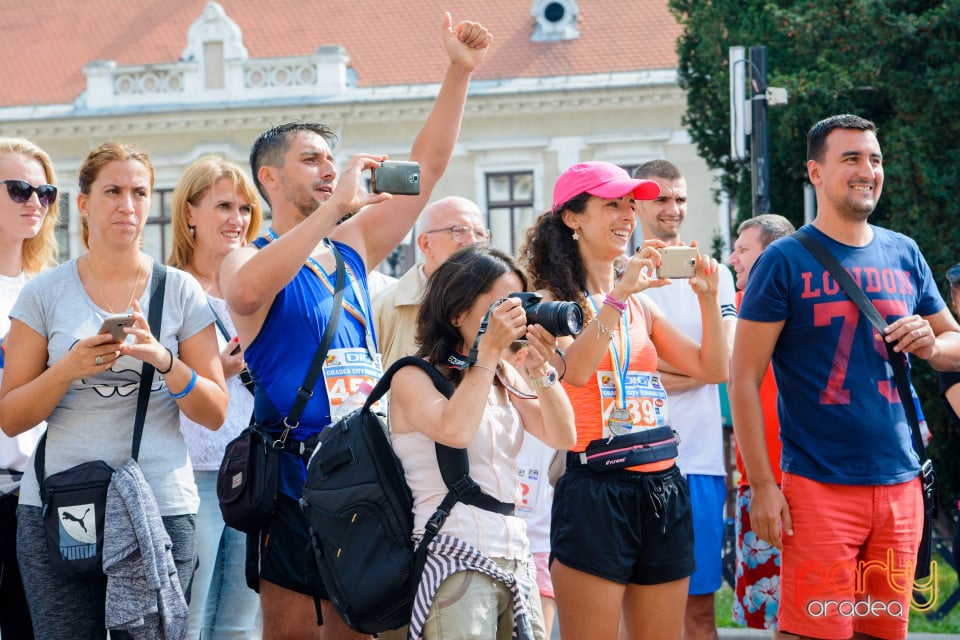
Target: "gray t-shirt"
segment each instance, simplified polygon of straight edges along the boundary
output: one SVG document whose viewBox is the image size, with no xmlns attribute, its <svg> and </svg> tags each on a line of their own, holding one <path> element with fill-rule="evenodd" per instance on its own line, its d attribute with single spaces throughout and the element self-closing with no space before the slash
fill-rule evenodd
<svg viewBox="0 0 960 640">
<path fill-rule="evenodd" d="M 45 471 L 46 476 L 85 462 L 99 459 L 118 469 L 130 458 L 133 428 L 137 403 L 141 361 L 123 355 L 105 372 L 73 382 L 48 418 Z M 36 276 L 24 287 L 10 315 L 33 329 L 48 341 L 48 367 L 63 357 L 78 339 L 95 334 L 108 313 L 93 302 L 82 286 L 76 259 Z M 196 513 L 199 500 L 187 449 L 180 431 L 179 411 L 161 376 L 155 373 L 138 461 L 146 479 L 154 491 L 162 516 Z M 213 323 L 213 317 L 199 282 L 184 272 L 168 267 L 160 342 L 177 355 L 179 341 L 188 339 Z M 22 478 L 20 504 L 42 506 L 32 458 Z M 145 314 L 149 306 L 150 282 L 138 301 Z"/>
</svg>

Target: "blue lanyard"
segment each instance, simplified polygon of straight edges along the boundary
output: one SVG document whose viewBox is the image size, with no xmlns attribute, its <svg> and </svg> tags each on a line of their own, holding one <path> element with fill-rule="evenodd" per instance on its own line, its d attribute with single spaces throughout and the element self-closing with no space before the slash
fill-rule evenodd
<svg viewBox="0 0 960 640">
<path fill-rule="evenodd" d="M 364 329 L 366 348 L 372 360 L 377 363 L 379 357 L 378 350 L 367 320 L 368 316 L 372 317 L 372 311 L 365 313 L 363 309 L 345 298 L 342 303 L 344 310 L 357 320 Z M 333 276 L 327 274 L 318 261 L 309 255 L 304 265 L 313 272 L 331 295 L 335 293 L 334 285 L 331 281 Z M 345 265 L 347 280 L 353 291 L 358 302 L 362 305 L 364 299 L 358 281 L 349 265 Z M 268 242 L 275 240 L 280 237 L 271 227 L 266 230 L 263 236 Z M 323 242 L 331 242 L 326 238 Z"/>
<path fill-rule="evenodd" d="M 620 325 L 618 334 L 619 340 L 619 347 L 613 339 L 609 341 L 608 350 L 614 370 L 614 383 L 616 398 L 616 406 L 620 409 L 626 409 L 625 391 L 627 382 L 627 375 L 629 368 L 631 348 L 629 332 L 629 317 L 630 311 L 629 306 L 621 316 L 619 321 Z M 585 297 L 593 309 L 596 317 L 599 313 L 599 307 L 590 295 L 585 293 Z"/>
</svg>

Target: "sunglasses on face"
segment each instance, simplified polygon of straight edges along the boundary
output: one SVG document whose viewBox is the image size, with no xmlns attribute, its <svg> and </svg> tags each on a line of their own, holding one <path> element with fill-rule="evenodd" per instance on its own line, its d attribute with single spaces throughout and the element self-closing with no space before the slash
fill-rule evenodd
<svg viewBox="0 0 960 640">
<path fill-rule="evenodd" d="M 6 186 L 8 194 L 14 202 L 20 204 L 25 202 L 36 192 L 40 205 L 45 207 L 49 206 L 56 198 L 58 191 L 57 187 L 49 184 L 45 184 L 34 187 L 27 182 L 22 180 L 15 180 L 14 179 L 1 181 Z"/>
</svg>

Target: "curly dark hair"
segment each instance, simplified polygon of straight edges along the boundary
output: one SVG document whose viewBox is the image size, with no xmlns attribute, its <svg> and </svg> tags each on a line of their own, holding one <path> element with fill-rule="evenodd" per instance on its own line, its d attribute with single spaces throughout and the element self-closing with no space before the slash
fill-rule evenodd
<svg viewBox="0 0 960 640">
<path fill-rule="evenodd" d="M 511 256 L 488 245 L 474 244 L 462 248 L 454 253 L 429 277 L 418 314 L 415 341 L 418 346 L 415 356 L 423 358 L 435 365 L 445 365 L 449 350 L 460 348 L 462 339 L 458 329 L 453 324 L 453 320 L 470 309 L 478 297 L 490 291 L 495 281 L 501 277 L 512 272 L 519 277 L 524 291 L 528 289 L 529 283 L 526 273 Z M 459 384 L 464 373 L 451 368 L 448 377 L 454 385 Z"/>
<path fill-rule="evenodd" d="M 564 224 L 561 214 L 565 209 L 577 214 L 583 213 L 591 196 L 584 192 L 563 204 L 556 214 L 551 211 L 541 214 L 533 225 L 527 229 L 524 242 L 520 249 L 520 261 L 530 274 L 534 290 L 548 290 L 559 301 L 571 301 L 577 303 L 583 311 L 585 322 L 592 318 L 593 312 L 584 295 L 586 287 L 586 272 L 575 241 L 572 237 L 572 230 Z"/>
</svg>

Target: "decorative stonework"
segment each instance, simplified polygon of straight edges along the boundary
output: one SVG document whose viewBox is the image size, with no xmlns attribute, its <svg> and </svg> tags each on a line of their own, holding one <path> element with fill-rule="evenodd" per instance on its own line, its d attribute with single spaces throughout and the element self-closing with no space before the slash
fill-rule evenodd
<svg viewBox="0 0 960 640">
<path fill-rule="evenodd" d="M 129 68 L 113 74 L 113 93 L 118 96 L 133 95 L 150 95 L 152 100 L 156 94 L 182 93 L 184 86 L 184 74 L 182 70 L 175 68 L 164 68 L 157 66 L 144 69 L 138 72 Z"/>
<path fill-rule="evenodd" d="M 248 52 L 242 41 L 242 31 L 236 23 L 228 17 L 222 6 L 216 2 L 211 1 L 206 3 L 200 17 L 192 23 L 187 32 L 187 45 L 181 56 L 181 60 L 201 60 L 204 54 L 204 44 L 208 42 L 219 42 L 223 44 L 223 57 L 227 60 L 247 60 Z"/>
<path fill-rule="evenodd" d="M 186 107 L 229 102 L 233 104 L 290 99 L 313 99 L 339 96 L 346 91 L 348 53 L 340 46 L 319 47 L 313 54 L 279 58 L 250 59 L 238 25 L 227 16 L 222 6 L 215 2 L 207 2 L 201 15 L 188 29 L 186 46 L 179 61 L 159 64 L 118 66 L 111 60 L 90 62 L 83 70 L 87 78 L 87 89 L 78 101 L 77 108 L 92 112 L 160 106 Z"/>
</svg>

